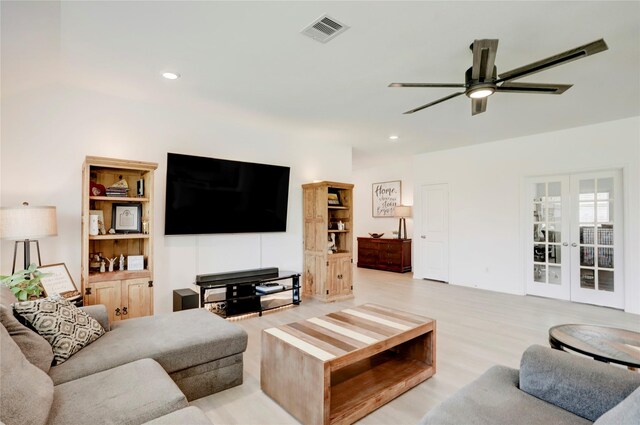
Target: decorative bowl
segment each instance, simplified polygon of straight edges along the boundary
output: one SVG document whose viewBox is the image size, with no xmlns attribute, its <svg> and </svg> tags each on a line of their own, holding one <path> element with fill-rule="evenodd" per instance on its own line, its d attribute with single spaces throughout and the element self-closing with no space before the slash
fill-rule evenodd
<svg viewBox="0 0 640 425">
<path fill-rule="evenodd" d="M 373 238 L 380 238 L 385 234 L 383 233 L 369 233 L 369 235 Z"/>
</svg>

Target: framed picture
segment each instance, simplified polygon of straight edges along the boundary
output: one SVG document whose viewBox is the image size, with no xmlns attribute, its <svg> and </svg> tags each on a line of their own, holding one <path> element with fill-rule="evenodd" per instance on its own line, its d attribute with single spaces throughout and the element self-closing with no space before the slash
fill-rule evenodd
<svg viewBox="0 0 640 425">
<path fill-rule="evenodd" d="M 341 203 L 337 193 L 328 193 L 328 205 L 333 206 L 341 206 Z"/>
<path fill-rule="evenodd" d="M 373 183 L 372 188 L 372 217 L 393 217 L 394 215 L 395 206 L 400 205 L 401 203 L 401 180 L 384 182 L 377 183 Z"/>
<path fill-rule="evenodd" d="M 142 205 L 141 203 L 114 203 L 112 207 L 112 227 L 116 233 L 141 233 L 141 227 Z"/>
<path fill-rule="evenodd" d="M 69 273 L 65 263 L 60 263 L 56 264 L 38 266 L 38 270 L 47 275 L 41 278 L 41 282 L 45 296 L 50 296 L 56 294 L 68 299 L 79 298 L 81 295 L 77 289 Z"/>
<path fill-rule="evenodd" d="M 90 215 L 97 215 L 98 217 L 98 224 L 99 234 L 103 235 L 106 234 L 106 229 L 104 219 L 104 214 L 102 210 L 90 210 L 89 216 Z"/>
</svg>

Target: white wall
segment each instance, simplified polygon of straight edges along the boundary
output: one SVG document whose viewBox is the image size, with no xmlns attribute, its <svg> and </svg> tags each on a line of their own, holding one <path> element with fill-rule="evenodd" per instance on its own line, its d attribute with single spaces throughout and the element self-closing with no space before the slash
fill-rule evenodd
<svg viewBox="0 0 640 425">
<path fill-rule="evenodd" d="M 398 231 L 399 218 L 374 218 L 372 214 L 372 183 L 400 180 L 402 189 L 401 202 L 405 205 L 413 205 L 413 162 L 410 156 L 404 158 L 396 158 L 385 161 L 380 165 L 373 167 L 353 170 L 354 195 L 354 264 L 357 259 L 357 241 L 355 237 L 369 237 L 369 233 L 384 233 L 384 238 L 397 238 L 393 233 Z M 407 218 L 407 235 L 411 238 L 413 227 L 413 218 Z"/>
<path fill-rule="evenodd" d="M 640 256 L 640 218 L 638 213 L 640 201 L 640 116 L 627 119 L 532 136 L 419 155 L 414 158 L 414 196 L 418 201 L 421 187 L 426 184 L 448 183 L 450 190 L 450 251 L 449 255 L 450 283 L 524 295 L 525 288 L 523 269 L 523 238 L 521 224 L 521 198 L 525 177 L 622 168 L 625 200 L 624 217 L 625 311 L 640 313 L 640 284 L 638 260 Z M 417 278 L 423 277 L 420 247 L 414 244 L 414 271 Z M 416 200 L 414 210 L 414 226 L 416 235 L 420 233 L 420 208 Z"/>
<path fill-rule="evenodd" d="M 225 112 L 224 106 L 185 101 L 179 104 L 127 99 L 61 85 L 51 85 L 2 98 L 1 202 L 3 206 L 17 205 L 25 200 L 34 205 L 53 205 L 57 207 L 59 236 L 41 240 L 43 263 L 66 262 L 76 283 L 80 285 L 81 225 L 81 166 L 86 154 L 157 162 L 155 197 L 155 306 L 157 312 L 170 311 L 172 289 L 187 287 L 193 282 L 196 274 L 272 266 L 302 271 L 302 241 L 301 184 L 316 179 L 351 181 L 351 149 L 314 139 L 269 119 L 230 109 Z M 282 165 L 291 167 L 288 221 L 286 233 L 163 237 L 166 152 L 172 152 Z M 13 243 L 2 240 L 1 272 L 10 273 Z"/>
</svg>

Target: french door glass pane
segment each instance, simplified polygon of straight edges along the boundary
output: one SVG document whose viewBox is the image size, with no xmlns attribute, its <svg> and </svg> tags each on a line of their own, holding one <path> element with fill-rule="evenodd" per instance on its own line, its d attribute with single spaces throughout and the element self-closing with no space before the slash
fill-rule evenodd
<svg viewBox="0 0 640 425">
<path fill-rule="evenodd" d="M 549 182 L 548 185 L 548 196 L 550 201 L 559 201 L 561 198 L 561 183 L 559 182 Z"/>
<path fill-rule="evenodd" d="M 561 222 L 557 222 L 555 223 L 550 223 L 548 224 L 548 228 L 547 237 L 549 242 L 555 242 L 559 243 L 562 241 L 561 238 Z"/>
<path fill-rule="evenodd" d="M 603 225 L 600 227 L 598 227 L 598 245 L 613 245 L 613 225 Z"/>
<path fill-rule="evenodd" d="M 554 284 L 561 284 L 561 267 L 559 266 L 549 266 L 549 283 Z"/>
<path fill-rule="evenodd" d="M 614 272 L 605 270 L 598 270 L 598 289 L 600 290 L 612 292 L 614 291 Z"/>
<path fill-rule="evenodd" d="M 580 287 L 584 289 L 595 289 L 595 278 L 593 269 L 588 269 L 580 268 Z"/>
<path fill-rule="evenodd" d="M 592 226 L 581 226 L 580 229 L 580 244 L 594 244 L 594 227 Z"/>
<path fill-rule="evenodd" d="M 561 262 L 561 245 L 548 245 L 548 261 L 549 263 L 560 264 Z"/>
<path fill-rule="evenodd" d="M 614 266 L 613 252 L 613 248 L 598 248 L 598 268 L 613 268 Z"/>
<path fill-rule="evenodd" d="M 595 203 L 592 201 L 585 202 L 579 202 L 579 223 L 591 223 L 595 222 Z"/>
<path fill-rule="evenodd" d="M 595 191 L 595 179 L 582 179 L 584 180 L 580 180 L 579 187 L 579 193 L 582 194 L 588 194 L 592 195 Z"/>
<path fill-rule="evenodd" d="M 598 186 L 598 190 L 597 199 L 600 200 L 612 200 L 614 196 L 614 178 L 600 178 L 597 182 Z"/>
<path fill-rule="evenodd" d="M 544 229 L 544 224 L 534 224 L 534 242 L 544 242 L 545 240 L 545 235 L 546 233 Z"/>
<path fill-rule="evenodd" d="M 535 282 L 546 283 L 546 266 L 537 264 L 535 265 L 534 266 L 534 280 Z"/>
<path fill-rule="evenodd" d="M 580 265 L 583 266 L 594 266 L 594 248 L 592 247 L 581 247 L 580 250 Z"/>
<path fill-rule="evenodd" d="M 597 206 L 597 221 L 600 223 L 607 223 L 613 221 L 613 202 L 605 201 L 598 201 Z"/>
<path fill-rule="evenodd" d="M 545 251 L 546 244 L 537 244 L 535 245 L 534 246 L 534 250 L 533 261 L 536 262 L 542 262 L 542 263 L 546 262 Z"/>
</svg>

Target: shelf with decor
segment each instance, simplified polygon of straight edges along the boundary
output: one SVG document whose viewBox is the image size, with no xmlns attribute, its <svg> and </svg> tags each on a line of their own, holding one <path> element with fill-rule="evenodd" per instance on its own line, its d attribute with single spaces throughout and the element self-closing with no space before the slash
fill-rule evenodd
<svg viewBox="0 0 640 425">
<path fill-rule="evenodd" d="M 110 240 L 131 239 L 146 239 L 150 238 L 150 234 L 136 233 L 129 233 L 127 234 L 117 234 L 95 235 L 89 235 L 89 240 Z"/>
<path fill-rule="evenodd" d="M 303 294 L 324 301 L 335 301 L 353 297 L 352 267 L 353 257 L 353 184 L 323 181 L 303 185 L 304 235 L 304 261 Z"/>
<path fill-rule="evenodd" d="M 106 196 L 89 196 L 89 201 L 99 201 L 122 202 L 148 202 L 150 198 L 146 197 L 126 197 Z"/>
<path fill-rule="evenodd" d="M 153 203 L 154 173 L 157 168 L 156 163 L 87 156 L 83 165 L 82 238 L 81 280 L 84 305 L 105 304 L 110 320 L 120 320 L 153 314 Z M 113 228 L 116 233 L 108 233 Z"/>
</svg>

